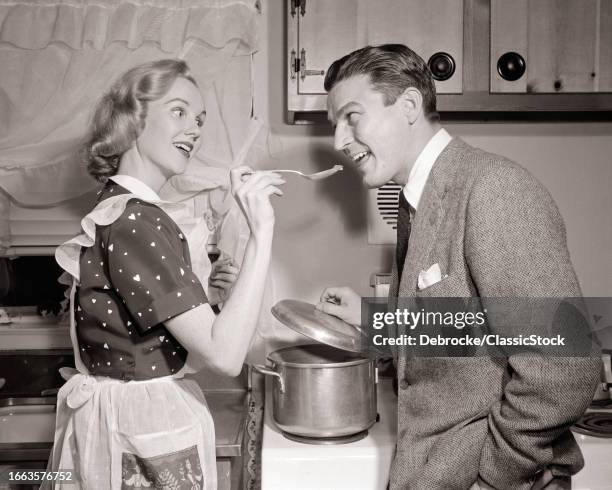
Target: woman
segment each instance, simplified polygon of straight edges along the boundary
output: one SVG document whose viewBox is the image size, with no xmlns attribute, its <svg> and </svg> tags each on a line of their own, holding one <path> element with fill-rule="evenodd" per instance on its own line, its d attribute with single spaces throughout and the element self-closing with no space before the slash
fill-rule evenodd
<svg viewBox="0 0 612 490">
<path fill-rule="evenodd" d="M 285 182 L 275 173 L 253 173 L 245 166 L 230 171 L 232 191 L 251 230 L 241 269 L 221 312 L 215 317 L 200 282 L 192 271 L 188 246 L 180 229 L 161 206 L 157 192 L 170 176 L 181 173 L 200 146 L 205 112 L 202 97 L 183 60 L 162 60 L 137 66 L 123 75 L 101 100 L 94 114 L 88 149 L 88 172 L 105 184 L 95 209 L 82 220 L 83 234 L 60 247 L 55 255 L 59 263 L 73 276 L 71 333 L 78 372 L 59 391 L 55 442 L 49 469 L 73 470 L 76 482 L 83 488 L 130 488 L 153 486 L 216 488 L 215 443 L 213 423 L 202 392 L 194 381 L 181 378 L 187 367 L 209 367 L 228 375 L 239 374 L 256 325 L 270 258 L 274 219 L 270 196 L 283 194 L 277 186 Z M 172 212 L 172 205 L 164 202 L 164 209 Z"/>
</svg>

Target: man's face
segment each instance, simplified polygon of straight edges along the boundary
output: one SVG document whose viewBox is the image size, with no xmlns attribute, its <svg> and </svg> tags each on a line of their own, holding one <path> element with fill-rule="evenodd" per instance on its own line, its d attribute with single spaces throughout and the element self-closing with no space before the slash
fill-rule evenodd
<svg viewBox="0 0 612 490">
<path fill-rule="evenodd" d="M 364 184 L 369 188 L 377 188 L 392 180 L 398 183 L 406 183 L 409 172 L 408 154 L 411 126 L 400 96 L 394 104 L 385 106 L 383 94 L 373 89 L 368 76 L 360 75 L 342 80 L 333 87 L 328 96 L 328 117 L 335 127 L 335 138 L 334 145 L 337 150 L 345 153 L 355 164 L 362 177 Z"/>
</svg>

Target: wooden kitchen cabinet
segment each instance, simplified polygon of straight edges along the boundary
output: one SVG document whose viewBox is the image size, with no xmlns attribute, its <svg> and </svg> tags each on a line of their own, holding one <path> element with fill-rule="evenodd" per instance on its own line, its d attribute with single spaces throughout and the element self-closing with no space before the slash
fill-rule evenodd
<svg viewBox="0 0 612 490">
<path fill-rule="evenodd" d="M 331 4 L 322 0 L 313 0 L 304 5 L 304 10 L 295 9 L 293 17 L 297 26 L 295 38 L 296 42 L 291 50 L 292 54 L 293 67 L 291 82 L 296 86 L 298 94 L 324 94 L 323 82 L 325 71 L 334 60 L 355 49 L 360 45 L 358 37 L 357 23 L 358 3 L 353 0 L 336 0 Z"/>
<path fill-rule="evenodd" d="M 334 60 L 367 44 L 403 43 L 415 50 L 433 67 L 432 55 L 442 53 L 450 57 L 454 69 L 448 79 L 436 79 L 437 107 L 444 120 L 496 119 L 559 120 L 612 120 L 612 0 L 427 0 L 287 0 L 287 122 L 292 124 L 326 122 L 326 95 L 323 85 L 325 71 Z M 519 54 L 524 62 L 524 72 L 512 80 L 502 78 L 497 67 L 499 59 L 506 54 L 505 66 L 516 75 L 517 59 L 514 54 Z"/>
<path fill-rule="evenodd" d="M 491 92 L 544 93 L 592 93 L 612 91 L 612 31 L 611 26 L 612 2 L 597 0 L 512 0 L 491 0 Z M 517 53 L 524 61 L 524 73 L 518 80 L 508 80 L 503 78 L 503 64 L 498 66 L 498 61 L 507 53 Z"/>
<path fill-rule="evenodd" d="M 373 2 L 366 0 L 293 0 L 289 2 L 288 23 L 289 72 L 288 87 L 288 96 L 290 111 L 324 110 L 326 95 L 323 85 L 325 72 L 333 61 L 354 50 L 369 44 L 397 43 L 406 44 L 417 52 L 427 61 L 438 52 L 453 68 L 436 82 L 437 93 L 456 94 L 462 93 L 463 43 L 463 0 L 380 0 Z"/>
</svg>

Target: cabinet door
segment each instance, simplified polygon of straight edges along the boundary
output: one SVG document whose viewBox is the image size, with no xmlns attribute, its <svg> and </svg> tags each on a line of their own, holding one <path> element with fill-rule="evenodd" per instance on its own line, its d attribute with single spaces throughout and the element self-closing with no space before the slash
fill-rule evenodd
<svg viewBox="0 0 612 490">
<path fill-rule="evenodd" d="M 298 11 L 294 14 L 298 19 L 298 48 L 295 56 L 301 59 L 300 70 L 297 74 L 298 94 L 325 94 L 323 83 L 325 73 L 333 61 L 364 45 L 359 43 L 359 32 L 357 28 L 359 3 L 354 0 L 308 0 L 305 4 L 303 14 Z"/>
<path fill-rule="evenodd" d="M 610 91 L 612 54 L 610 29 L 612 17 L 611 2 L 598 0 L 508 0 L 491 0 L 491 92 L 546 93 L 582 93 Z M 524 74 L 515 80 L 504 79 L 503 68 L 498 68 L 498 62 L 504 53 L 519 53 L 524 61 Z M 510 61 L 513 70 L 522 61 L 515 59 Z"/>
<path fill-rule="evenodd" d="M 454 74 L 444 81 L 436 80 L 436 89 L 439 94 L 462 93 L 463 43 L 463 0 L 381 0 L 373 1 L 362 0 L 367 20 L 366 25 L 367 44 L 399 43 L 407 45 L 427 62 L 434 53 L 447 53 L 454 63 Z"/>
<path fill-rule="evenodd" d="M 599 31 L 600 35 L 598 59 L 596 77 L 597 91 L 602 92 L 612 92 L 612 2 L 607 0 L 600 3 L 600 18 Z"/>
<path fill-rule="evenodd" d="M 354 50 L 369 44 L 397 43 L 406 44 L 427 61 L 436 52 L 448 53 L 454 63 L 454 74 L 446 80 L 436 82 L 438 93 L 460 93 L 462 89 L 463 41 L 463 0 L 378 0 L 374 2 L 370 0 L 307 0 L 304 14 L 296 13 L 298 28 L 298 48 L 295 55 L 299 59 L 304 49 L 305 71 L 301 62 L 298 84 L 298 94 L 325 94 L 322 75 L 333 61 Z"/>
</svg>

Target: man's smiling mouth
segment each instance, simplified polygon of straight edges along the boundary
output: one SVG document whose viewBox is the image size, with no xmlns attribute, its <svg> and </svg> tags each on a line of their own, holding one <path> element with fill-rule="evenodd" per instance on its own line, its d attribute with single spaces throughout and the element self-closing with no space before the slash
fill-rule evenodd
<svg viewBox="0 0 612 490">
<path fill-rule="evenodd" d="M 363 151 L 358 153 L 350 155 L 350 157 L 355 163 L 359 164 L 363 161 L 370 155 L 370 151 Z"/>
</svg>

